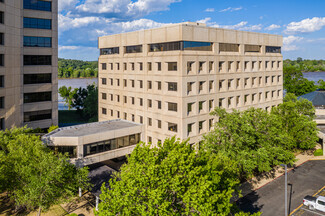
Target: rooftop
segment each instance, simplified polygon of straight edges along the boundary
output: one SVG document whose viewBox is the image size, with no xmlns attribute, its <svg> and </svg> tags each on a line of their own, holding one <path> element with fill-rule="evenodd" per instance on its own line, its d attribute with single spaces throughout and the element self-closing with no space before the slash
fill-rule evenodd
<svg viewBox="0 0 325 216">
<path fill-rule="evenodd" d="M 77 137 L 86 136 L 92 134 L 102 133 L 104 132 L 118 130 L 132 127 L 141 125 L 136 123 L 120 119 L 116 119 L 116 120 L 105 121 L 101 122 L 97 122 L 91 123 L 72 126 L 59 128 L 43 136 L 44 138 L 51 137 Z"/>
<path fill-rule="evenodd" d="M 298 99 L 303 98 L 304 98 L 312 102 L 313 106 L 324 106 L 325 104 L 325 91 L 323 90 L 316 90 L 318 91 L 311 92 L 306 94 L 299 97 L 298 98 Z"/>
</svg>

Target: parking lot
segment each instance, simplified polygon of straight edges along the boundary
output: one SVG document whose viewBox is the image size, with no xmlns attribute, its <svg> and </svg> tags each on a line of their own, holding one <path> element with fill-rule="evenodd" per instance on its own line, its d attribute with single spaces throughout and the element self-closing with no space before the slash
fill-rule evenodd
<svg viewBox="0 0 325 216">
<path fill-rule="evenodd" d="M 320 195 L 325 194 L 323 188 L 325 184 L 325 160 L 321 160 L 317 161 L 309 161 L 298 167 L 288 173 L 288 212 L 295 216 L 302 215 L 304 216 L 309 215 L 325 215 L 324 213 L 313 211 L 312 212 L 306 207 L 301 206 L 303 199 L 306 195 Z M 284 215 L 285 211 L 284 204 L 284 176 L 281 176 L 258 190 L 252 191 L 237 201 L 237 204 L 240 209 L 246 212 L 262 212 L 262 216 Z"/>
<path fill-rule="evenodd" d="M 316 215 L 325 216 L 325 213 L 316 210 L 312 210 L 308 209 L 308 207 L 301 204 L 299 207 L 292 211 L 290 215 L 293 216 L 312 216 Z M 316 193 L 312 196 L 318 197 L 316 196 L 325 196 L 325 186 L 322 188 Z"/>
</svg>

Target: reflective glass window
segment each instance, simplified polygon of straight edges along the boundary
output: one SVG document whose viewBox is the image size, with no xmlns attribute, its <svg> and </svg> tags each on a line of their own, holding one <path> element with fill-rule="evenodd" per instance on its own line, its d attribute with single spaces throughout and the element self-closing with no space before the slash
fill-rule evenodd
<svg viewBox="0 0 325 216">
<path fill-rule="evenodd" d="M 24 28 L 29 28 L 46 29 L 51 29 L 52 27 L 51 23 L 52 24 L 50 19 L 31 18 L 26 17 L 25 16 L 23 20 Z"/>
<path fill-rule="evenodd" d="M 50 37 L 36 37 L 28 36 L 24 36 L 24 47 L 52 47 L 52 38 Z"/>
<path fill-rule="evenodd" d="M 24 9 L 40 10 L 45 11 L 51 11 L 51 2 L 47 1 L 37 0 L 24 0 L 23 3 Z"/>
</svg>

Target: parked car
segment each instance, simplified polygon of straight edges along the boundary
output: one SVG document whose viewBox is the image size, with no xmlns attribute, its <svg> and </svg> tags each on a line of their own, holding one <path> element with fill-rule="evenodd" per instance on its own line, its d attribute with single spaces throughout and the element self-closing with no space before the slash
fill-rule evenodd
<svg viewBox="0 0 325 216">
<path fill-rule="evenodd" d="M 304 197 L 303 202 L 304 205 L 309 207 L 309 209 L 314 210 L 315 210 L 315 209 L 320 211 L 325 212 L 325 197 L 321 196 L 317 197 L 313 197 L 308 195 Z"/>
</svg>

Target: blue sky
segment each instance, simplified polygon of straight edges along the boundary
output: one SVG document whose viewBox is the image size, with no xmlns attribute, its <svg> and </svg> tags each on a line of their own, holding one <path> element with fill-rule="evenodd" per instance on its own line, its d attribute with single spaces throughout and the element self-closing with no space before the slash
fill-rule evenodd
<svg viewBox="0 0 325 216">
<path fill-rule="evenodd" d="M 306 59 L 325 59 L 325 0 L 237 0 L 133 0 L 59 0 L 59 57 L 63 58 L 87 60 L 97 60 L 99 53 L 97 46 L 97 38 L 101 36 L 157 27 L 172 23 L 177 23 L 187 21 L 205 22 L 208 26 L 215 27 L 283 35 L 284 40 L 283 53 L 284 58 L 295 59 L 299 57 Z"/>
</svg>

